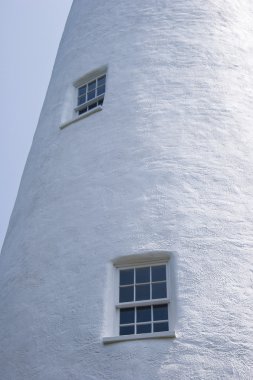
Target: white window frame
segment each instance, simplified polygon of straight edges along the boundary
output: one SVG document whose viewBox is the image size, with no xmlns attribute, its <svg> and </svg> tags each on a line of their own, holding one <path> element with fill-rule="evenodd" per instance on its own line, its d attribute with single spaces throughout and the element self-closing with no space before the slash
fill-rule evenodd
<svg viewBox="0 0 253 380">
<path fill-rule="evenodd" d="M 136 340 L 158 338 L 171 338 L 175 337 L 175 332 L 174 328 L 175 324 L 174 297 L 174 289 L 173 285 L 174 281 L 173 267 L 173 253 L 163 252 L 153 252 L 145 254 L 126 256 L 117 259 L 113 261 L 113 265 L 114 291 L 113 290 L 114 297 L 112 306 L 114 310 L 113 325 L 111 331 L 112 336 L 104 337 L 102 341 L 106 344 L 121 341 Z M 119 300 L 119 274 L 121 269 L 131 269 L 145 267 L 159 266 L 160 265 L 166 265 L 166 274 L 167 296 L 166 298 L 137 301 L 120 303 Z M 120 310 L 123 308 L 130 308 L 140 306 L 162 305 L 163 304 L 168 304 L 168 311 L 169 331 L 155 332 L 139 334 L 123 335 L 119 335 L 120 317 Z M 135 332 L 137 324 L 135 317 L 135 319 Z"/>
</svg>

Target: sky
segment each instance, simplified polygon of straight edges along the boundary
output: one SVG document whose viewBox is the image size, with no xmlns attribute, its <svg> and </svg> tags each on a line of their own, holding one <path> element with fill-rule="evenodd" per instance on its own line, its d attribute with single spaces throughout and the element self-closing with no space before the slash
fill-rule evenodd
<svg viewBox="0 0 253 380">
<path fill-rule="evenodd" d="M 30 148 L 50 78 L 59 43 L 71 4 L 73 0 L 1 0 L 0 5 L 0 44 L 1 48 L 0 71 L 0 81 L 1 85 L 0 98 L 1 111 L 0 132 L 0 250 L 5 236 L 9 220 L 14 204 L 23 170 Z"/>
</svg>

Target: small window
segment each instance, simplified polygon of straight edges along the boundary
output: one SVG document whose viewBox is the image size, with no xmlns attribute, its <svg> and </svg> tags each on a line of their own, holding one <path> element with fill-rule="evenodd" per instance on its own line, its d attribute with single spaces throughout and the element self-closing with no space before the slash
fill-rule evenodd
<svg viewBox="0 0 253 380">
<path fill-rule="evenodd" d="M 101 67 L 87 73 L 83 76 L 73 82 L 73 87 L 71 86 L 68 90 L 66 94 L 66 107 L 64 107 L 64 113 L 61 118 L 63 118 L 59 127 L 61 130 L 68 126 L 77 122 L 81 119 L 85 118 L 92 114 L 102 111 L 103 107 L 106 88 L 107 70 L 109 66 L 105 65 Z"/>
<path fill-rule="evenodd" d="M 83 84 L 77 88 L 77 103 L 76 112 L 81 115 L 95 108 L 103 105 L 104 98 L 106 85 L 106 74 L 97 76 L 95 79 L 94 77 L 90 80 Z"/>
<path fill-rule="evenodd" d="M 171 338 L 175 337 L 175 307 L 173 287 L 174 282 L 172 269 L 174 255 L 170 252 L 159 251 L 142 254 L 138 254 L 120 257 L 114 260 L 112 268 L 111 279 L 108 283 L 108 294 L 115 294 L 111 301 L 111 309 L 107 308 L 105 327 L 103 343 L 111 343 L 126 340 L 130 340 L 156 338 Z"/>
</svg>

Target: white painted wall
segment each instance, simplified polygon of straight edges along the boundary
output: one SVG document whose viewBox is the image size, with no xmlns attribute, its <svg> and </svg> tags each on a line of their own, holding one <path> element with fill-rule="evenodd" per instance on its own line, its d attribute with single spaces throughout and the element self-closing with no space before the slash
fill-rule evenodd
<svg viewBox="0 0 253 380">
<path fill-rule="evenodd" d="M 28 159 L 0 260 L 0 378 L 4 380 L 33 380 L 106 379 L 110 380 L 147 379 L 252 379 L 252 290 L 250 280 L 252 241 L 252 164 L 253 32 L 252 27 L 253 5 L 249 0 L 220 1 L 180 0 L 173 2 L 163 0 L 109 1 L 95 0 L 91 1 L 75 0 L 64 33 L 31 151 Z M 109 261 L 116 257 L 153 250 L 177 251 L 177 339 L 127 342 L 105 346 L 101 343 L 107 302 L 106 275 Z M 107 90 L 103 110 L 60 131 L 59 126 L 66 118 L 73 81 L 104 64 L 108 64 Z"/>
</svg>

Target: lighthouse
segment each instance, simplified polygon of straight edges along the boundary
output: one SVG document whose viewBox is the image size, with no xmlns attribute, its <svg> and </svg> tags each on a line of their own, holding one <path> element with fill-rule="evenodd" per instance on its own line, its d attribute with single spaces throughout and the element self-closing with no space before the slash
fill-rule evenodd
<svg viewBox="0 0 253 380">
<path fill-rule="evenodd" d="M 252 289 L 250 281 L 253 244 L 252 191 L 253 187 L 252 170 L 253 29 L 252 25 L 253 7 L 250 1 L 152 0 L 133 1 L 113 0 L 74 0 L 60 44 L 52 75 L 18 193 L 0 258 L 0 380 L 165 380 L 169 379 L 224 380 L 252 379 Z"/>
</svg>

